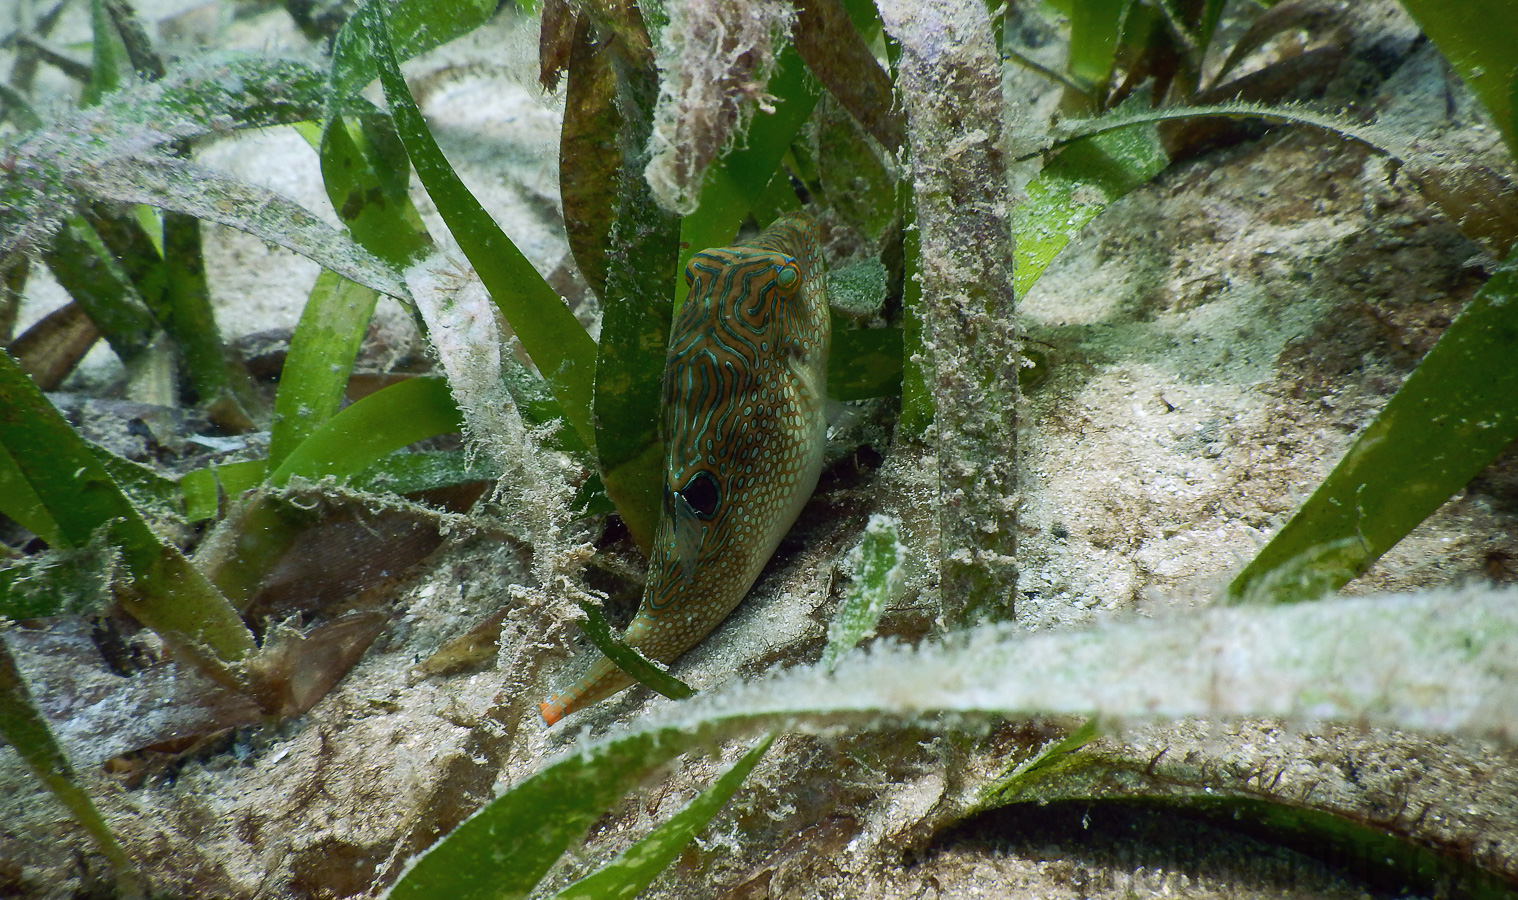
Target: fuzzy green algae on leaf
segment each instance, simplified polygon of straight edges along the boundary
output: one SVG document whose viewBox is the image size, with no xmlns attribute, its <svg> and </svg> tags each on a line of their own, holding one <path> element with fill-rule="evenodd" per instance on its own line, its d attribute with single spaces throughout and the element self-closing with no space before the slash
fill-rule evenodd
<svg viewBox="0 0 1518 900">
<path fill-rule="evenodd" d="M 847 591 L 829 631 L 828 644 L 823 654 L 822 663 L 826 668 L 832 668 L 843 654 L 849 651 L 862 639 L 870 635 L 890 602 L 901 592 L 904 579 L 904 558 L 907 550 L 900 540 L 900 523 L 894 518 L 877 514 L 871 517 L 860 542 L 849 555 L 849 562 L 854 571 L 854 578 Z"/>
<path fill-rule="evenodd" d="M 1013 309 L 1011 201 L 1002 141 L 1004 105 L 1001 93 L 1001 67 L 986 6 L 976 0 L 945 0 L 926 6 L 901 0 L 883 0 L 878 5 L 886 32 L 901 44 L 897 82 L 904 98 L 912 158 L 914 224 L 920 235 L 921 347 L 927 350 L 922 382 L 913 374 L 904 383 L 904 403 L 921 410 L 919 387 L 926 387 L 931 397 L 939 480 L 940 582 L 948 627 L 1012 617 L 1012 590 L 1016 580 L 1016 483 L 1018 338 Z M 916 352 L 917 337 L 909 333 L 905 353 Z M 920 411 L 911 412 L 912 426 L 924 425 Z"/>
</svg>

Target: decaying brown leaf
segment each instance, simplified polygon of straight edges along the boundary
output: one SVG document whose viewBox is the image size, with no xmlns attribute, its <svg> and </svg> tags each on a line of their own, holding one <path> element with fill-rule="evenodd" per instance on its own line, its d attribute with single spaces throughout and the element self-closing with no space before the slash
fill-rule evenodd
<svg viewBox="0 0 1518 900">
<path fill-rule="evenodd" d="M 36 627 L 1 630 L 0 635 L 25 675 L 32 697 L 70 759 L 81 768 L 100 764 L 109 759 L 167 742 L 190 739 L 262 720 L 262 712 L 247 694 L 213 683 L 191 668 L 162 660 L 126 677 L 112 670 L 100 652 L 90 620 L 77 617 L 58 617 L 36 622 Z"/>
<path fill-rule="evenodd" d="M 389 623 L 389 614 L 373 611 L 347 615 L 304 633 L 278 625 L 266 639 L 264 647 L 251 664 L 250 671 L 259 705 L 271 714 L 281 717 L 301 715 L 327 694 L 358 660 Z"/>
<path fill-rule="evenodd" d="M 251 622 L 282 621 L 293 616 L 305 617 L 343 603 L 350 608 L 368 605 L 366 599 L 388 592 L 443 543 L 444 536 L 438 518 L 422 509 L 390 509 L 375 511 L 350 508 L 339 510 L 303 532 L 268 572 L 244 613 Z M 440 491 L 439 505 L 457 513 L 466 510 L 485 490 L 486 484 L 478 482 Z"/>
<path fill-rule="evenodd" d="M 883 146 L 892 151 L 898 150 L 904 140 L 905 124 L 889 77 L 866 45 L 838 0 L 804 0 L 799 6 L 794 39 L 797 51 L 810 69 L 846 110 Z"/>
<path fill-rule="evenodd" d="M 541 6 L 539 44 L 539 81 L 544 90 L 550 92 L 556 90 L 562 75 L 569 67 L 572 50 L 575 45 L 578 19 L 568 0 L 546 0 Z"/>
<path fill-rule="evenodd" d="M 12 342 L 8 349 L 26 373 L 45 391 L 55 390 L 63 381 L 100 337 L 100 333 L 83 309 L 74 303 L 70 302 L 45 316 Z"/>
<path fill-rule="evenodd" d="M 566 229 L 572 253 L 586 281 L 599 297 L 604 295 L 612 217 L 607 211 L 617 208 L 618 174 L 624 158 L 617 139 L 625 122 L 616 105 L 616 75 L 611 64 L 611 37 L 592 42 L 590 21 L 579 20 L 569 64 L 567 96 L 560 143 L 560 186 Z"/>
<path fill-rule="evenodd" d="M 9 342 L 14 332 L 15 321 L 19 311 L 22 294 L 30 272 L 30 259 L 23 255 L 7 268 L 0 272 L 0 340 Z"/>
<path fill-rule="evenodd" d="M 442 676 L 455 674 L 484 666 L 494 660 L 499 650 L 499 636 L 502 624 L 510 611 L 510 607 L 503 607 L 487 617 L 464 634 L 446 642 L 434 653 L 417 666 L 417 670 L 427 675 Z"/>
<path fill-rule="evenodd" d="M 1341 0 L 1287 0 L 1261 12 L 1234 44 L 1228 56 L 1214 77 L 1214 87 L 1218 85 L 1250 54 L 1284 32 L 1301 29 L 1319 32 L 1330 31 L 1342 24 L 1348 15 L 1349 5 Z"/>
</svg>

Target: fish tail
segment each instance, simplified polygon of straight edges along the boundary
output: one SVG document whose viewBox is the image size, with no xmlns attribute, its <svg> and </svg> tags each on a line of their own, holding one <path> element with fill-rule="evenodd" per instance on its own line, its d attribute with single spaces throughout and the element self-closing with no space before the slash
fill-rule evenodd
<svg viewBox="0 0 1518 900">
<path fill-rule="evenodd" d="M 562 693 L 556 693 L 538 706 L 546 725 L 553 725 L 565 716 L 609 697 L 634 684 L 634 679 L 603 655 L 585 675 Z"/>
</svg>

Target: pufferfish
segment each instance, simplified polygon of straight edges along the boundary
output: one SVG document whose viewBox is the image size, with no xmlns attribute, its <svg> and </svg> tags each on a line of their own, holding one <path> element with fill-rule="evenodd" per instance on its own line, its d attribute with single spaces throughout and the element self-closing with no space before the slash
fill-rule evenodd
<svg viewBox="0 0 1518 900">
<path fill-rule="evenodd" d="M 827 426 L 825 416 L 826 377 L 831 334 L 823 258 L 812 219 L 797 212 L 779 219 L 758 236 L 736 245 L 696 253 L 685 268 L 689 295 L 672 328 L 663 376 L 660 433 L 664 448 L 662 507 L 654 538 L 647 585 L 638 611 L 623 639 L 647 657 L 668 664 L 705 637 L 739 605 L 810 497 L 821 473 Z M 604 656 L 575 684 L 540 705 L 541 716 L 549 724 L 632 685 L 633 679 Z"/>
</svg>

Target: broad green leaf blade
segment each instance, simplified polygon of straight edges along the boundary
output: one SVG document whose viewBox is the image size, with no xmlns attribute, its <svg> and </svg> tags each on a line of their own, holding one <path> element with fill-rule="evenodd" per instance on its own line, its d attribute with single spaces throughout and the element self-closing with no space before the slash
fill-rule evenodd
<svg viewBox="0 0 1518 900">
<path fill-rule="evenodd" d="M 574 499 L 570 504 L 576 518 L 586 518 L 607 513 L 616 512 L 616 506 L 607 496 L 599 475 L 593 473 L 579 488 Z"/>
<path fill-rule="evenodd" d="M 817 201 L 828 209 L 833 220 L 842 225 L 860 228 L 873 242 L 882 240 L 899 212 L 900 177 L 885 164 L 889 156 L 871 140 L 856 120 L 836 104 L 821 105 L 813 119 L 817 135 L 816 182 L 808 185 Z M 796 196 L 788 178 L 773 178 L 771 182 L 771 193 L 778 189 L 795 202 Z"/>
<path fill-rule="evenodd" d="M 811 115 L 820 95 L 794 45 L 790 44 L 783 49 L 777 60 L 777 69 L 765 88 L 773 96 L 776 112 L 755 115 L 740 148 L 727 155 L 717 167 L 731 177 L 732 183 L 747 203 L 752 205 L 763 192 L 775 174 L 781 160 Z M 729 243 L 730 235 L 719 243 Z"/>
<path fill-rule="evenodd" d="M 1266 715 L 1298 722 L 1330 721 L 1485 737 L 1518 744 L 1518 656 L 1511 648 L 1518 631 L 1518 596 L 1515 592 L 1471 588 L 1401 597 L 1359 598 L 1304 605 L 1194 611 L 1173 619 L 1130 622 L 1081 631 L 1029 635 L 1012 625 L 975 626 L 952 646 L 884 647 L 847 656 L 832 675 L 818 665 L 790 669 L 754 684 L 735 684 L 653 713 L 619 733 L 575 748 L 471 818 L 418 862 L 391 891 L 390 897 L 523 898 L 576 836 L 644 776 L 685 749 L 780 728 L 820 731 L 867 722 L 943 723 L 948 716 L 973 723 L 1027 715 L 1076 714 L 1132 719 Z M 478 870 L 495 872 L 493 884 L 481 885 L 471 877 Z"/>
<path fill-rule="evenodd" d="M 553 900 L 630 900 L 640 894 L 679 854 L 690 841 L 727 803 L 773 742 L 772 735 L 764 739 L 747 753 L 712 785 L 678 813 L 605 866 L 556 894 Z"/>
<path fill-rule="evenodd" d="M 62 418 L 8 354 L 0 352 L 0 440 L 58 526 L 59 538 L 69 546 L 85 546 L 98 529 L 105 529 L 111 543 L 120 548 L 132 583 L 123 593 L 122 604 L 132 615 L 159 633 L 180 632 L 209 646 L 223 660 L 237 660 L 254 649 L 254 639 L 235 611 L 198 570 L 191 566 L 174 546 L 160 541 L 77 433 Z"/>
<path fill-rule="evenodd" d="M 96 181 L 110 182 L 96 170 L 108 163 L 152 154 L 153 149 L 213 132 L 288 123 L 320 116 L 325 102 L 325 73 L 299 62 L 261 58 L 243 59 L 217 55 L 178 64 L 160 80 L 131 85 L 108 94 L 98 106 L 72 111 L 17 139 L 4 140 L 7 165 L 0 169 L 0 259 L 45 246 L 60 224 L 74 212 L 79 196 L 90 197 Z M 260 85 L 257 91 L 245 90 L 247 83 Z"/>
<path fill-rule="evenodd" d="M 694 696 L 695 690 L 644 657 L 639 651 L 616 638 L 602 612 L 593 604 L 581 600 L 579 605 L 586 618 L 582 625 L 583 631 L 600 651 L 640 683 L 670 699 L 681 700 Z"/>
<path fill-rule="evenodd" d="M 458 271 L 456 262 L 436 252 L 431 257 L 408 268 L 406 276 L 413 293 L 416 310 L 462 414 L 467 434 L 476 449 L 489 455 L 502 472 L 517 470 L 527 446 L 546 433 L 545 444 L 575 455 L 584 466 L 593 464 L 577 432 L 565 426 L 565 418 L 544 380 L 528 370 L 501 334 L 497 306 L 481 282 L 468 271 Z M 542 426 L 529 436 L 526 423 Z"/>
<path fill-rule="evenodd" d="M 821 659 L 821 665 L 830 671 L 842 656 L 871 634 L 884 611 L 901 593 L 905 576 L 904 568 L 907 551 L 899 536 L 899 521 L 891 517 L 876 514 L 871 516 L 860 542 L 849 554 L 847 561 L 854 575 L 828 631 L 828 642 Z"/>
<path fill-rule="evenodd" d="M 1518 259 L 1510 259 L 1490 278 L 1346 453 L 1341 461 L 1283 528 L 1230 584 L 1228 594 L 1234 600 L 1289 602 L 1315 599 L 1355 578 L 1471 480 L 1518 437 Z"/>
<path fill-rule="evenodd" d="M 130 364 L 146 350 L 160 329 L 121 260 L 107 246 L 99 233 L 83 215 L 69 216 L 49 248 L 43 254 L 43 258 L 57 280 L 95 325 L 123 363 Z"/>
<path fill-rule="evenodd" d="M 535 374 L 513 356 L 509 355 L 502 360 L 502 379 L 524 421 L 540 426 L 566 422 L 562 408 L 544 379 Z M 556 428 L 543 445 L 588 459 L 588 450 L 578 433 L 570 428 Z"/>
<path fill-rule="evenodd" d="M 134 507 L 148 519 L 182 521 L 184 514 L 182 492 L 177 480 L 166 476 L 152 467 L 118 455 L 98 444 L 87 442 L 87 446 Z"/>
<path fill-rule="evenodd" d="M 391 117 L 375 112 L 331 119 L 322 130 L 314 123 L 305 123 L 300 132 L 318 149 L 324 185 L 330 201 L 356 242 L 399 270 L 425 256 L 434 246 L 409 195 L 410 171 L 409 160 Z"/>
<path fill-rule="evenodd" d="M 378 114 L 331 118 L 324 129 L 307 122 L 299 130 L 319 151 L 324 184 L 333 206 L 360 245 L 394 267 L 402 268 L 431 249 L 431 242 L 407 193 L 410 165 L 389 118 Z M 317 279 L 295 332 L 281 373 L 269 448 L 270 465 L 277 468 L 296 446 L 337 412 L 379 294 L 325 269 Z"/>
<path fill-rule="evenodd" d="M 109 255 L 86 271 L 64 271 L 61 277 L 92 317 L 106 323 L 101 330 L 110 333 L 113 350 L 127 343 L 130 351 L 122 360 L 135 363 L 136 353 L 129 348 L 133 331 L 151 334 L 161 328 L 176 347 L 182 375 L 217 423 L 231 430 L 247 431 L 253 426 L 248 412 L 261 406 L 244 366 L 226 352 L 210 302 L 198 221 L 181 213 L 162 213 L 139 204 L 123 211 L 98 202 L 88 207 L 55 242 L 49 264 L 59 266 L 52 258 L 74 253 L 70 246 L 81 240 L 98 254 L 102 246 Z M 122 334 L 122 322 L 135 327 Z"/>
<path fill-rule="evenodd" d="M 221 520 L 197 549 L 194 562 L 235 609 L 245 612 L 265 581 L 267 575 L 299 538 L 319 522 L 319 511 L 284 501 L 272 487 L 265 486 L 247 496 L 243 502 L 231 506 L 229 514 Z"/>
<path fill-rule="evenodd" d="M 674 280 L 680 248 L 680 218 L 660 208 L 644 175 L 658 81 L 650 59 L 647 68 L 626 64 L 613 66 L 606 52 L 585 58 L 577 51 L 571 63 L 585 69 L 607 67 L 608 73 L 597 80 L 610 80 L 605 99 L 617 112 L 615 125 L 620 133 L 619 166 L 608 174 L 615 214 L 603 253 L 602 323 L 594 384 L 594 414 L 599 468 L 606 494 L 611 498 L 638 545 L 648 553 L 658 521 L 664 478 L 659 427 L 663 403 L 661 384 L 672 317 L 669 286 Z M 572 69 L 571 90 L 581 77 Z"/>
<path fill-rule="evenodd" d="M 834 400 L 851 401 L 899 394 L 902 389 L 903 331 L 894 327 L 856 330 L 833 330 L 828 370 L 828 393 Z"/>
<path fill-rule="evenodd" d="M 874 0 L 842 0 L 843 5 L 853 25 L 868 42 L 872 42 L 879 38 L 882 26 Z"/>
<path fill-rule="evenodd" d="M 811 190 L 814 202 L 821 200 L 816 173 L 808 168 L 813 162 L 809 159 L 804 162 L 796 152 L 797 147 L 794 143 L 783 158 L 781 166 L 758 197 L 749 204 L 749 219 L 756 223 L 770 223 L 790 212 L 801 210 L 802 205 L 791 180 L 793 176 Z"/>
<path fill-rule="evenodd" d="M 661 379 L 664 366 L 664 345 L 668 334 L 670 306 L 660 297 L 623 297 L 606 307 L 596 377 L 596 407 L 597 445 L 604 488 L 641 549 L 649 551 L 657 523 L 663 487 L 663 447 L 659 439 L 658 423 L 662 413 Z M 667 253 L 668 265 L 655 268 L 659 275 L 673 267 L 674 252 Z M 662 290 L 669 282 L 661 277 L 658 282 Z"/>
<path fill-rule="evenodd" d="M 250 431 L 256 427 L 249 414 L 262 408 L 262 400 L 253 388 L 252 381 L 240 359 L 227 352 L 213 311 L 202 249 L 200 222 L 192 215 L 166 209 L 162 216 L 163 266 L 167 278 L 161 305 L 154 314 L 179 351 L 186 375 L 201 404 L 209 406 L 213 421 L 229 430 Z"/>
<path fill-rule="evenodd" d="M 1436 0 L 1403 0 L 1403 4 L 1491 114 L 1513 155 L 1518 158 L 1518 107 L 1514 107 L 1514 95 L 1518 90 L 1518 12 L 1509 0 L 1469 0 L 1453 4 Z"/>
<path fill-rule="evenodd" d="M 791 143 L 810 116 L 819 96 L 794 46 L 788 45 L 779 56 L 776 71 L 765 88 L 775 99 L 776 112 L 753 116 L 744 144 L 708 170 L 698 209 L 681 222 L 681 250 L 675 277 L 675 309 L 682 305 L 689 289 L 682 275 L 694 253 L 731 244 L 742 222 L 759 201 Z"/>
<path fill-rule="evenodd" d="M 434 900 L 443 896 L 455 900 L 502 900 L 525 897 L 559 857 L 603 812 L 634 788 L 648 773 L 694 745 L 690 736 L 671 730 L 635 735 L 559 759 L 478 811 L 420 857 L 385 895 L 392 900 Z"/>
<path fill-rule="evenodd" d="M 639 549 L 647 555 L 651 550 L 659 513 L 664 479 L 663 446 L 657 439 L 657 428 L 652 441 L 646 440 L 648 436 L 641 427 L 628 441 L 614 440 L 613 445 L 637 443 L 637 452 L 629 456 L 624 448 L 621 463 L 599 475 L 601 493 L 622 518 Z M 645 417 L 644 423 L 657 423 L 657 419 Z"/>
<path fill-rule="evenodd" d="M 149 310 L 163 306 L 162 296 L 168 288 L 168 279 L 164 259 L 164 229 L 163 214 L 158 210 L 142 204 L 134 204 L 128 209 L 113 208 L 114 204 L 95 203 L 86 208 L 85 218 L 141 295 Z"/>
<path fill-rule="evenodd" d="M 103 96 L 117 89 L 120 82 L 120 69 L 118 39 L 106 8 L 105 0 L 91 0 L 90 9 L 93 34 L 91 76 L 81 98 L 81 105 L 90 106 L 98 104 Z"/>
<path fill-rule="evenodd" d="M 386 5 L 395 58 L 403 61 L 468 33 L 488 21 L 500 5 L 496 0 L 400 0 Z M 344 27 L 334 42 L 331 87 L 334 97 L 344 98 L 357 93 L 378 77 L 381 63 L 375 56 L 363 30 Z"/>
<path fill-rule="evenodd" d="M 505 318 L 551 388 L 568 421 L 587 446 L 595 446 L 590 413 L 596 350 L 595 343 L 560 299 L 471 194 L 441 153 L 396 64 L 381 3 L 369 2 L 353 16 L 345 30 L 353 30 L 370 41 L 386 97 L 413 165 L 449 228 Z"/>
<path fill-rule="evenodd" d="M 1075 0 L 1070 11 L 1070 42 L 1067 68 L 1070 75 L 1076 82 L 1086 87 L 1090 95 L 1099 98 L 1105 94 L 1114 59 L 1124 7 L 1130 0 Z"/>
<path fill-rule="evenodd" d="M 57 525 L 45 505 L 33 489 L 9 452 L 0 445 L 0 513 L 44 540 L 51 547 L 67 546 Z"/>
<path fill-rule="evenodd" d="M 1149 181 L 1169 163 L 1154 125 L 1143 124 L 1088 137 L 1067 145 L 1026 187 L 1027 198 L 1015 208 L 1012 218 L 1015 239 L 1014 290 L 1022 298 L 1052 261 L 1086 225 L 1114 201 Z"/>
<path fill-rule="evenodd" d="M 269 443 L 269 466 L 277 469 L 291 452 L 335 414 L 343 397 L 358 351 L 378 298 L 377 292 L 325 269 L 318 275 L 293 336 L 280 377 Z"/>
<path fill-rule="evenodd" d="M 1225 0 L 1204 0 L 1204 6 L 1197 29 L 1198 47 L 1204 59 L 1210 46 L 1225 5 Z"/>
<path fill-rule="evenodd" d="M 177 63 L 161 80 L 129 88 L 111 95 L 101 106 L 102 120 L 166 130 L 165 139 L 187 138 L 234 129 L 258 128 L 318 119 L 327 101 L 326 70 L 295 59 L 282 59 L 259 55 L 216 54 Z"/>
<path fill-rule="evenodd" d="M 791 668 L 753 683 L 733 683 L 650 713 L 606 745 L 633 735 L 678 732 L 695 741 L 726 739 L 779 727 L 819 730 L 862 721 L 941 722 L 944 715 L 964 715 L 967 722 L 1036 715 L 1081 715 L 1137 721 L 1191 717 L 1272 716 L 1299 723 L 1340 722 L 1518 742 L 1518 590 L 1471 587 L 1396 596 L 1335 598 L 1322 603 L 1210 609 L 1158 620 L 1132 621 L 1073 631 L 1028 634 L 1013 624 L 975 626 L 948 645 L 926 644 L 920 649 L 886 643 L 846 655 L 831 674 L 820 664 Z"/>
<path fill-rule="evenodd" d="M 658 208 L 638 171 L 634 170 L 624 185 L 638 194 L 625 198 L 611 236 L 619 248 L 608 268 L 603 305 L 604 312 L 595 379 L 595 406 L 596 444 L 604 487 L 639 546 L 646 551 L 651 547 L 659 514 L 664 476 L 659 428 L 663 404 L 661 385 L 672 314 L 668 288 L 675 271 L 680 235 L 679 218 Z"/>
<path fill-rule="evenodd" d="M 406 494 L 443 488 L 474 482 L 499 480 L 501 473 L 484 458 L 471 459 L 472 454 L 463 450 L 444 451 L 398 452 L 389 455 L 350 477 L 348 484 L 352 489 L 378 493 Z"/>
<path fill-rule="evenodd" d="M 143 886 L 133 864 L 87 795 L 78 784 L 76 774 L 32 700 L 4 637 L 0 634 L 0 738 L 15 749 L 30 770 L 74 816 L 95 841 L 117 872 L 120 897 L 143 896 Z"/>
<path fill-rule="evenodd" d="M 221 494 L 236 499 L 262 482 L 268 471 L 268 463 L 264 458 L 227 463 L 219 463 L 186 473 L 180 480 L 180 487 L 184 497 L 185 516 L 190 522 L 197 522 L 212 518 L 218 514 Z"/>
<path fill-rule="evenodd" d="M 316 480 L 329 476 L 343 478 L 369 467 L 388 454 L 417 441 L 460 430 L 462 422 L 445 380 L 435 377 L 417 377 L 393 384 L 352 404 L 333 417 L 292 451 L 268 477 L 270 486 L 280 487 L 296 476 Z"/>
<path fill-rule="evenodd" d="M 115 599 L 111 586 L 119 574 L 120 553 L 108 546 L 103 536 L 82 548 L 54 548 L 10 561 L 0 569 L 0 618 L 16 621 L 53 616 L 75 616 L 90 617 L 107 615 Z"/>
</svg>

